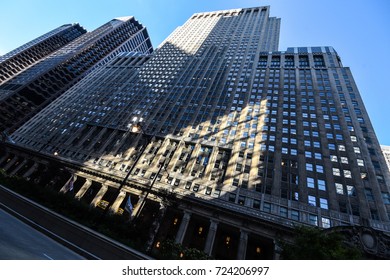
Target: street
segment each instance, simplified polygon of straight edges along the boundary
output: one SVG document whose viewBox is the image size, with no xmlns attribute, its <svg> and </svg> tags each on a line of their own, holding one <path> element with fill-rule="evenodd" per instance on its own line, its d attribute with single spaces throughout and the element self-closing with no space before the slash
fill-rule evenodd
<svg viewBox="0 0 390 280">
<path fill-rule="evenodd" d="M 83 257 L 75 253 L 69 249 L 19 220 L 1 209 L 0 210 L 0 259 L 5 260 L 75 260 L 84 259 Z"/>
</svg>

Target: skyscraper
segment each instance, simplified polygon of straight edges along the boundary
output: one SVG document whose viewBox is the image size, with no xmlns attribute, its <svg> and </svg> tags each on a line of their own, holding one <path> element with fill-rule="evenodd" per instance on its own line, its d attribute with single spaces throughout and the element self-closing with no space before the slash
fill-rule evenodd
<svg viewBox="0 0 390 280">
<path fill-rule="evenodd" d="M 17 75 L 21 72 L 32 66 L 52 53 L 83 34 L 87 31 L 78 24 L 66 24 L 55 29 L 31 41 L 8 53 L 0 57 L 0 85 Z M 6 89 L 1 88 L 3 96 Z"/>
<path fill-rule="evenodd" d="M 387 165 L 390 171 L 390 148 L 389 146 L 381 145 L 382 152 L 385 158 Z"/>
<path fill-rule="evenodd" d="M 277 258 L 276 236 L 289 236 L 294 225 L 309 225 L 327 228 L 342 226 L 364 226 L 386 232 L 390 232 L 389 215 L 390 211 L 389 174 L 371 123 L 349 69 L 342 66 L 340 58 L 332 47 L 294 47 L 278 52 L 280 19 L 269 17 L 269 6 L 195 14 L 165 40 L 153 55 L 123 54 L 89 75 L 11 135 L 18 146 L 48 154 L 54 154 L 71 163 L 78 178 L 75 185 L 76 197 L 97 206 L 103 201 L 114 213 L 123 207 L 129 196 L 134 200 L 133 218 L 143 220 L 153 233 L 145 240 L 151 250 L 158 250 L 161 241 L 170 237 L 179 243 L 202 250 L 216 258 Z M 127 179 L 126 183 L 118 183 L 118 178 Z M 86 190 L 92 191 L 87 199 Z"/>
<path fill-rule="evenodd" d="M 120 52 L 127 51 L 152 52 L 152 47 L 146 29 L 132 17 L 114 19 L 93 31 L 79 36 L 86 31 L 78 25 L 63 26 L 2 57 L 3 81 L 1 86 L 0 131 L 10 133 L 72 86 L 95 67 L 101 66 Z M 24 70 L 24 66 L 31 66 Z M 54 49 L 59 50 L 50 53 Z"/>
</svg>

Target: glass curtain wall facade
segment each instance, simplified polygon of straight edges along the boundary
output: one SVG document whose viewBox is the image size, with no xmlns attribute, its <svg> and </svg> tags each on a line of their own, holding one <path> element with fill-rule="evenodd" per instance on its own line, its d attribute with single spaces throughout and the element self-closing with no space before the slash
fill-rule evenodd
<svg viewBox="0 0 390 280">
<path fill-rule="evenodd" d="M 79 37 L 43 59 L 26 70 L 21 72 L 1 85 L 2 89 L 6 90 L 0 101 L 0 130 L 9 134 L 76 83 L 90 71 L 104 64 L 118 54 L 125 51 L 136 51 L 150 53 L 152 52 L 152 47 L 145 27 L 140 24 L 132 17 L 114 19 L 98 28 Z"/>
<path fill-rule="evenodd" d="M 55 29 L 35 39 L 0 57 L 0 86 L 8 80 L 30 67 L 73 40 L 85 33 L 87 31 L 78 24 L 66 24 Z M 8 88 L 12 89 L 11 85 L 0 87 L 2 97 L 5 93 L 3 92 Z"/>
</svg>

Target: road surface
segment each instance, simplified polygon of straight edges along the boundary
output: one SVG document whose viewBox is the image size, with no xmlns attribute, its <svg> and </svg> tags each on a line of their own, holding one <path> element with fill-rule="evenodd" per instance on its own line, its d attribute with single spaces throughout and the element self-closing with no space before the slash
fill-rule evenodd
<svg viewBox="0 0 390 280">
<path fill-rule="evenodd" d="M 38 231 L 6 212 L 0 209 L 0 260 L 79 260 L 84 258 L 57 242 Z"/>
</svg>

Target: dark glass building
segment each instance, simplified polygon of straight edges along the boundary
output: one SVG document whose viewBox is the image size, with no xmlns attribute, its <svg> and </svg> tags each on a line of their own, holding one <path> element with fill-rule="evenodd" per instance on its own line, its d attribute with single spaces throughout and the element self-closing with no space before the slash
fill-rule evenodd
<svg viewBox="0 0 390 280">
<path fill-rule="evenodd" d="M 0 88 L 1 92 L 0 107 L 0 130 L 9 134 L 63 93 L 93 69 L 102 65 L 121 52 L 128 51 L 136 51 L 148 53 L 152 52 L 152 47 L 146 29 L 132 17 L 114 19 L 91 32 L 87 32 L 78 25 L 63 26 L 1 57 L 0 64 L 1 81 Z"/>
</svg>

